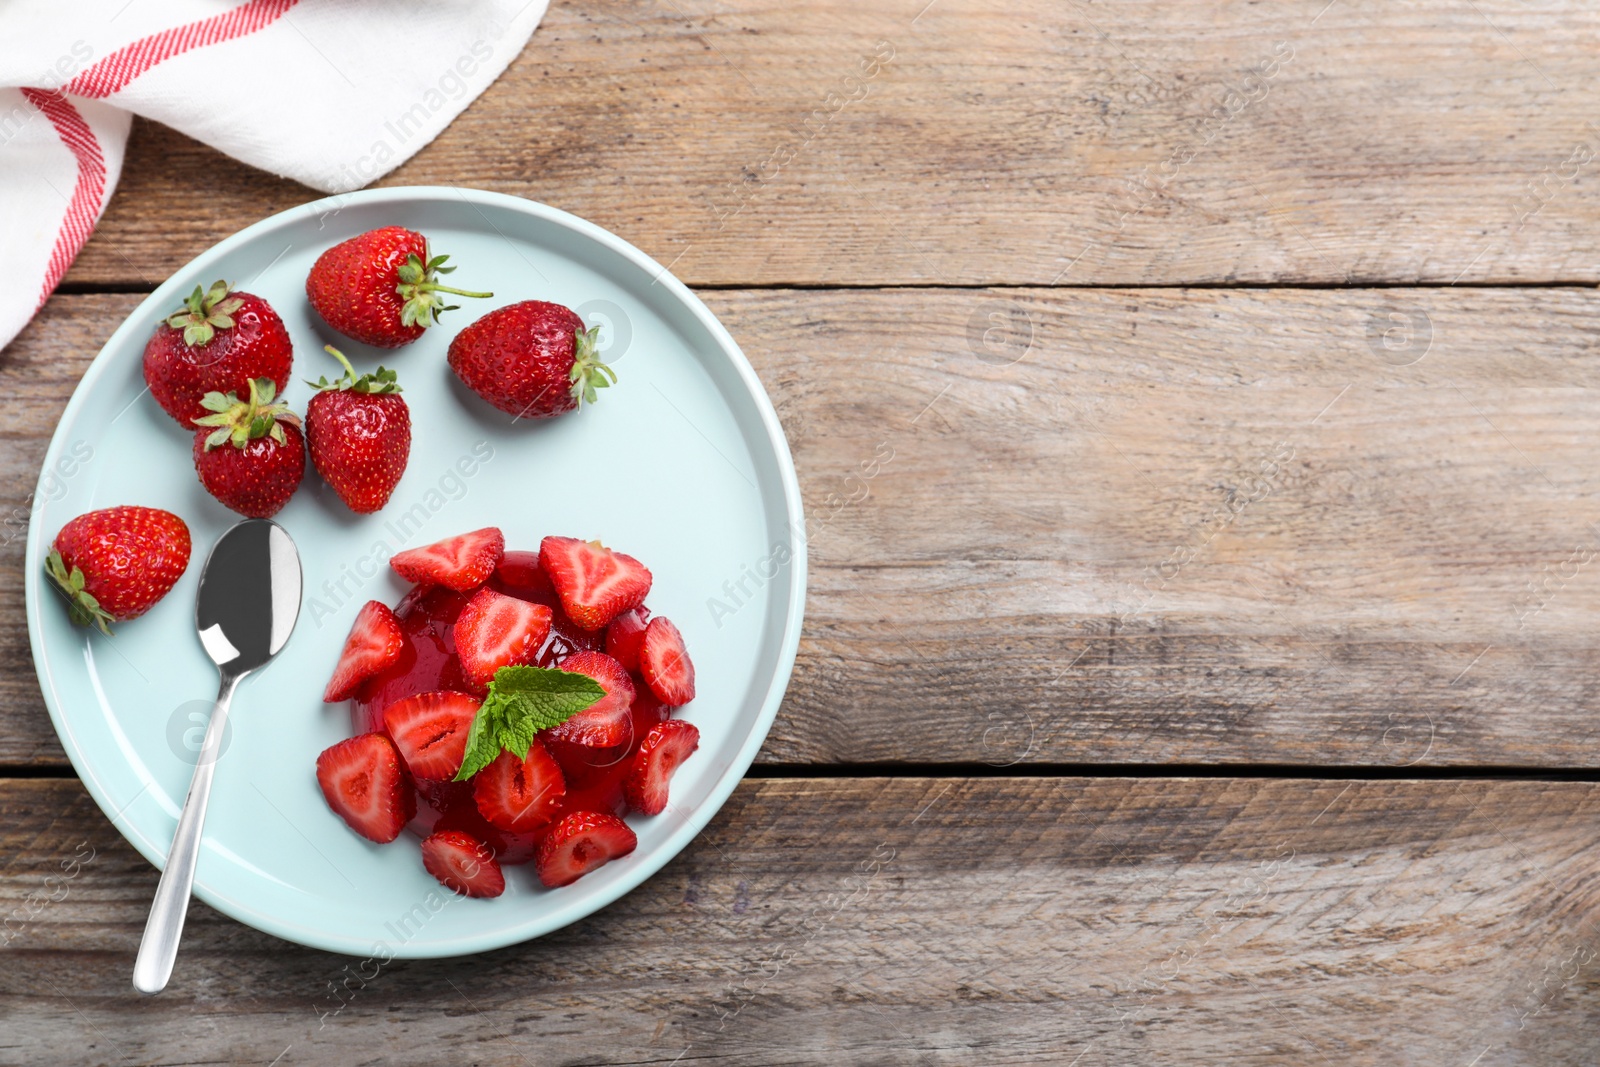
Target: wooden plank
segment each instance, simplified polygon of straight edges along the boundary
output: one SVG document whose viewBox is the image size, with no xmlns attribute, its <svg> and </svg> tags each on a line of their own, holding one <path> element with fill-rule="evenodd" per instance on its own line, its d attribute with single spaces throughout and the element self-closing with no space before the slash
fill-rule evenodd
<svg viewBox="0 0 1600 1067">
<path fill-rule="evenodd" d="M 1594 292 L 1579 289 L 1442 291 L 837 291 L 708 293 L 711 304 L 744 345 L 773 396 L 794 450 L 810 522 L 812 566 L 806 627 L 791 691 L 761 759 L 770 762 L 936 761 L 1596 766 L 1592 634 L 1599 628 L 1600 444 L 1589 430 L 1600 416 Z M 14 400 L 0 459 L 0 506 L 21 506 L 72 381 L 136 297 L 62 296 L 0 360 L 0 391 Z M 33 680 L 20 613 L 20 538 L 0 552 L 0 763 L 60 762 Z M 1383 347 L 1396 323 L 1412 323 L 1413 349 Z"/>
<path fill-rule="evenodd" d="M 496 189 L 555 204 L 616 230 L 694 284 L 1142 284 L 1212 282 L 1428 282 L 1600 280 L 1587 237 L 1600 225 L 1599 138 L 1585 89 L 1600 72 L 1600 26 L 1583 3 L 1427 0 L 1399 6 L 1366 0 L 1260 5 L 1250 0 L 1137 0 L 1116 5 L 912 0 L 887 6 L 824 0 L 809 3 L 582 0 L 556 5 L 509 72 L 434 143 L 379 184 L 450 184 Z M 68 280 L 153 285 L 220 237 L 315 194 L 241 166 L 176 134 L 140 124 L 117 197 Z M 395 151 L 402 138 L 391 135 L 368 155 Z M 395 101 L 397 120 L 416 102 Z"/>
<path fill-rule="evenodd" d="M 746 781 L 699 840 L 648 883 L 598 915 L 536 942 L 462 960 L 378 963 L 291 947 L 194 904 L 172 987 L 155 1000 L 135 994 L 127 979 L 156 877 L 71 781 L 9 781 L 0 790 L 0 914 L 9 915 L 0 984 L 5 1063 L 334 1063 L 620 1064 L 939 1063 L 1128 1065 L 1187 1063 L 1588 1067 L 1600 1051 L 1592 1007 L 1600 956 L 1591 855 L 1600 796 L 1594 783 L 1004 778 Z"/>
</svg>

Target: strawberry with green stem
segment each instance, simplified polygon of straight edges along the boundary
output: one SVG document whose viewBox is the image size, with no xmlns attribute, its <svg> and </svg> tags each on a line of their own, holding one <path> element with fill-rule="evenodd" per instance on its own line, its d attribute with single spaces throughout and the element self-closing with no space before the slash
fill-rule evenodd
<svg viewBox="0 0 1600 1067">
<path fill-rule="evenodd" d="M 226 281 L 217 281 L 206 291 L 197 286 L 180 310 L 166 317 L 144 347 L 143 374 L 153 396 L 169 415 L 186 427 L 206 413 L 201 401 L 210 392 L 244 392 L 253 379 L 268 378 L 280 392 L 287 385 L 292 362 L 292 343 L 280 318 L 265 300 L 249 293 L 231 290 Z"/>
<path fill-rule="evenodd" d="M 517 418 L 549 418 L 577 409 L 582 403 L 595 404 L 599 390 L 616 383 L 616 373 L 602 361 L 598 346 L 599 327 L 586 328 L 581 318 L 567 306 L 544 301 L 530 300 L 491 311 L 460 332 L 448 348 L 448 363 L 461 381 L 491 405 Z"/>
<path fill-rule="evenodd" d="M 330 345 L 324 349 L 341 363 L 345 373 L 331 383 L 324 377 L 311 384 L 318 391 L 307 405 L 305 428 L 311 463 L 350 509 L 359 514 L 377 512 L 388 502 L 406 468 L 411 440 L 411 419 L 394 371 L 379 367 L 375 373 L 358 375 L 345 356 Z"/>
<path fill-rule="evenodd" d="M 395 225 L 359 234 L 324 251 L 307 276 L 306 294 L 314 309 L 335 331 L 374 347 L 397 348 L 417 340 L 427 328 L 437 323 L 440 313 L 458 308 L 443 301 L 443 294 L 484 299 L 494 294 L 454 288 L 441 284 L 436 278 L 454 271 L 446 255 L 431 255 L 424 235 Z"/>
<path fill-rule="evenodd" d="M 69 521 L 54 538 L 46 562 L 46 573 L 53 586 L 66 597 L 70 621 L 80 625 L 94 625 L 109 636 L 109 623 L 129 620 L 145 613 L 168 593 L 185 571 L 191 554 L 190 532 L 181 518 L 165 510 L 136 506 L 119 506 L 85 513 Z"/>
<path fill-rule="evenodd" d="M 212 414 L 193 420 L 197 427 L 193 445 L 194 464 L 202 485 L 225 506 L 250 518 L 267 518 L 277 513 L 288 501 L 304 476 L 306 453 L 299 419 L 282 402 L 274 402 L 276 387 L 268 378 L 251 381 L 248 400 L 241 401 L 235 393 L 208 393 L 201 403 Z"/>
</svg>

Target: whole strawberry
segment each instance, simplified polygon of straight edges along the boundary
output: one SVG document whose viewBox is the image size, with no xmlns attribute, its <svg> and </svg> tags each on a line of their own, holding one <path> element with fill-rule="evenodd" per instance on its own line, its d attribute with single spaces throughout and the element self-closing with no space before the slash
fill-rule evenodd
<svg viewBox="0 0 1600 1067">
<path fill-rule="evenodd" d="M 190 532 L 181 518 L 167 511 L 138 506 L 119 506 L 87 513 L 70 520 L 55 537 L 45 565 L 48 578 L 67 599 L 70 619 L 79 626 L 93 624 L 109 635 L 109 623 L 129 620 L 145 613 L 171 590 L 188 566 L 191 550 Z"/>
<path fill-rule="evenodd" d="M 597 390 L 617 381 L 614 372 L 601 361 L 596 347 L 599 327 L 587 330 L 578 315 L 561 304 L 534 300 L 511 305 L 488 313 L 459 333 L 449 347 L 448 362 L 462 382 L 495 407 L 518 418 L 546 418 L 572 411 L 582 402 L 595 403 Z"/>
<path fill-rule="evenodd" d="M 267 518 L 277 513 L 288 501 L 304 476 L 305 448 L 299 420 L 283 403 L 272 403 L 276 392 L 273 382 L 262 378 L 250 384 L 249 399 L 241 402 L 235 393 L 209 393 L 201 403 L 213 414 L 194 420 L 197 426 L 193 446 L 194 464 L 202 484 L 216 499 L 234 511 L 251 518 Z"/>
<path fill-rule="evenodd" d="M 358 376 L 344 355 L 329 345 L 325 348 L 344 367 L 345 374 L 331 383 L 324 378 L 313 384 L 318 391 L 307 405 L 305 429 L 312 464 L 352 511 L 363 514 L 378 511 L 387 503 L 405 469 L 411 441 L 410 414 L 393 371 L 380 366 L 374 374 Z"/>
<path fill-rule="evenodd" d="M 426 328 L 436 323 L 440 313 L 457 307 L 444 304 L 440 293 L 477 298 L 492 297 L 492 293 L 467 291 L 439 285 L 435 276 L 451 273 L 455 268 L 444 266 L 449 256 L 430 257 L 425 236 L 393 225 L 364 233 L 327 249 L 316 261 L 307 277 L 306 294 L 313 307 L 333 329 L 356 340 L 376 347 L 397 348 L 417 340 Z"/>
<path fill-rule="evenodd" d="M 197 286 L 181 310 L 166 318 L 147 343 L 143 358 L 143 375 L 153 395 L 167 413 L 186 428 L 208 413 L 200 403 L 208 392 L 245 392 L 251 380 L 269 378 L 280 392 L 288 383 L 292 359 L 292 343 L 280 318 L 264 299 L 248 293 L 231 291 L 225 281 L 218 281 L 204 292 Z"/>
</svg>

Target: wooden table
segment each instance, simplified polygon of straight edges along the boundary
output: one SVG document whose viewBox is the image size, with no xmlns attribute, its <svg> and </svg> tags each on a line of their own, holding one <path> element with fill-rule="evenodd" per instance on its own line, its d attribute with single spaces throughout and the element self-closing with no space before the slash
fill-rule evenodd
<svg viewBox="0 0 1600 1067">
<path fill-rule="evenodd" d="M 0 974 L 0 1060 L 5 1063 L 942 1064 L 1592 1065 L 1600 1056 L 1600 887 L 1590 846 L 1600 825 L 1593 644 L 1600 608 L 1599 127 L 1600 21 L 1569 0 L 1084 2 L 559 2 L 509 72 L 444 135 L 380 184 L 460 184 L 517 193 L 579 213 L 639 244 L 699 291 L 739 339 L 774 398 L 793 448 L 814 532 L 807 623 L 790 694 L 753 773 L 702 837 L 647 884 L 601 914 L 539 941 L 465 960 L 371 965 L 287 945 L 195 905 L 173 988 L 141 1001 L 127 977 L 156 875 L 87 799 L 49 728 L 27 651 L 20 578 L 26 505 L 53 424 L 92 354 L 139 297 L 215 239 L 313 196 L 149 124 L 137 125 L 120 191 L 60 293 L 1 359 L 0 497 L 10 518 L 0 553 L 0 910 L 10 913 Z M 892 456 L 868 482 L 849 477 L 874 454 Z"/>
</svg>

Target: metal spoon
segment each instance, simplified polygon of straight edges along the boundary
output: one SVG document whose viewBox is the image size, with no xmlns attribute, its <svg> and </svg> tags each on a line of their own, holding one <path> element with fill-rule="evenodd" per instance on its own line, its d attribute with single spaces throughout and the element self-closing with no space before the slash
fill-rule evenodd
<svg viewBox="0 0 1600 1067">
<path fill-rule="evenodd" d="M 223 534 L 212 549 L 201 576 L 196 608 L 196 625 L 201 643 L 220 671 L 221 683 L 173 842 L 150 911 L 134 968 L 133 985 L 140 991 L 151 995 L 164 989 L 172 971 L 192 889 L 214 769 L 220 749 L 232 696 L 241 679 L 270 661 L 285 645 L 296 623 L 302 600 L 302 577 L 299 556 L 290 536 L 274 522 L 256 519 L 239 522 Z"/>
</svg>

